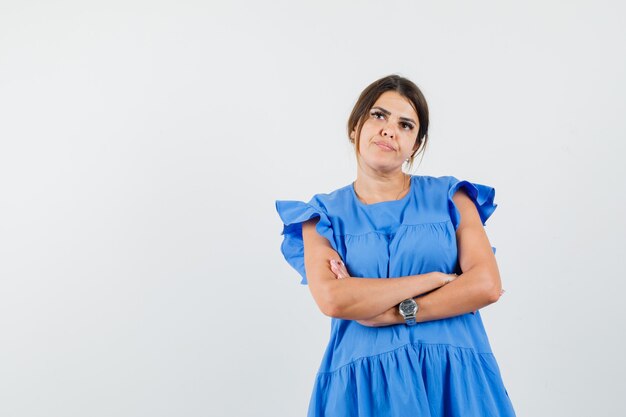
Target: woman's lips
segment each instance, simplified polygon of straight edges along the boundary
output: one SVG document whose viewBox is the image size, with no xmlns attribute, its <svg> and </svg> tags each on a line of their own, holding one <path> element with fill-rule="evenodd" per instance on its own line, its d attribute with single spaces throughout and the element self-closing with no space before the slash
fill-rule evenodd
<svg viewBox="0 0 626 417">
<path fill-rule="evenodd" d="M 387 151 L 394 151 L 394 149 L 382 143 L 378 142 L 376 142 L 376 145 L 381 149 Z"/>
</svg>

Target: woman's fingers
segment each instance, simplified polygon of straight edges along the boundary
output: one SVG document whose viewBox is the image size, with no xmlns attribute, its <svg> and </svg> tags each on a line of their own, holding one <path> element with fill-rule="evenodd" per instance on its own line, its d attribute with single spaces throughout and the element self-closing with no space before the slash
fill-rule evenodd
<svg viewBox="0 0 626 417">
<path fill-rule="evenodd" d="M 334 260 L 334 259 L 330 261 L 331 267 L 332 272 L 336 274 L 338 279 L 339 278 L 345 278 L 349 276 L 349 275 L 346 268 L 345 269 L 345 264 L 340 260 Z"/>
<path fill-rule="evenodd" d="M 339 271 L 335 261 L 333 260 L 330 261 L 331 270 L 336 276 L 337 279 L 341 278 L 340 273 L 340 271 Z"/>
<path fill-rule="evenodd" d="M 458 277 L 459 276 L 455 273 L 451 273 L 453 274 L 445 274 L 444 285 L 449 283 L 457 279 Z"/>
<path fill-rule="evenodd" d="M 343 279 L 344 278 L 349 276 L 349 275 L 346 268 L 344 263 L 340 260 L 338 262 L 337 260 L 338 268 Z"/>
</svg>

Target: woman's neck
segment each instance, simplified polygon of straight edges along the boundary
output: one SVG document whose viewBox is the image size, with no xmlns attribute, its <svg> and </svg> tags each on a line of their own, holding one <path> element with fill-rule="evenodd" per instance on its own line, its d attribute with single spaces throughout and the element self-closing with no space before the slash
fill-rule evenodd
<svg viewBox="0 0 626 417">
<path fill-rule="evenodd" d="M 357 178 L 352 184 L 357 195 L 364 203 L 369 204 L 385 201 L 396 200 L 400 199 L 406 195 L 408 189 L 410 189 L 410 176 L 401 171 L 390 175 L 368 174 L 361 172 L 357 173 Z"/>
</svg>

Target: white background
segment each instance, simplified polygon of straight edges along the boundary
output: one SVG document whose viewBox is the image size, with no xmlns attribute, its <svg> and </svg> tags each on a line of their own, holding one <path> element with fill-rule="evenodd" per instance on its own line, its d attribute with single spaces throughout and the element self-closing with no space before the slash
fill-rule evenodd
<svg viewBox="0 0 626 417">
<path fill-rule="evenodd" d="M 430 145 L 415 175 L 450 175 L 495 187 L 498 208 L 485 227 L 498 260 L 506 295 L 481 311 L 505 384 L 519 416 L 624 416 L 624 245 L 626 102 L 623 3 L 603 1 L 462 2 L 356 1 L 330 2 L 18 1 L 0 0 L 0 410 L 2 417 L 75 416 L 304 416 L 316 372 L 329 335 L 330 319 L 320 313 L 309 292 L 280 254 L 282 224 L 273 206 L 276 199 L 306 200 L 350 183 L 357 173 L 345 130 L 348 115 L 363 87 L 392 72 L 410 78 L 423 90 L 431 111 Z"/>
</svg>

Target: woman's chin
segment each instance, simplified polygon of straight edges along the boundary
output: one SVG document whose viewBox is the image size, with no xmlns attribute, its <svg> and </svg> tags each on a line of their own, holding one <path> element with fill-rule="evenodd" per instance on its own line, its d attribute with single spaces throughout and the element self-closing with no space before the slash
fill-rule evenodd
<svg viewBox="0 0 626 417">
<path fill-rule="evenodd" d="M 379 172 L 393 172 L 399 169 L 401 169 L 402 165 L 401 163 L 393 163 L 389 161 L 372 160 L 364 161 L 363 159 L 362 164 L 369 167 L 373 170 Z"/>
</svg>

